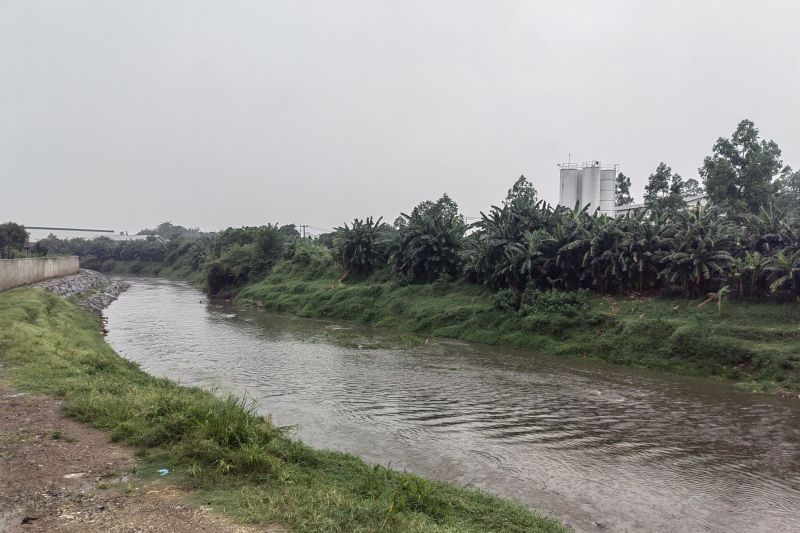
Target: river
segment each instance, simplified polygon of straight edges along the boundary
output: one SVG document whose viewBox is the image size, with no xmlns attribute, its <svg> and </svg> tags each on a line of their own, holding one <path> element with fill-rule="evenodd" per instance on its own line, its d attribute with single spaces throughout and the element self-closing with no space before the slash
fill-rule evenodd
<svg viewBox="0 0 800 533">
<path fill-rule="evenodd" d="M 366 460 L 431 477 L 479 487 L 550 513 L 578 531 L 666 531 L 761 532 L 800 531 L 800 400 L 745 393 L 726 382 L 673 375 L 566 358 L 557 358 L 504 348 L 433 339 L 411 349 L 362 349 L 334 344 L 327 333 L 330 323 L 279 316 L 247 307 L 209 302 L 201 292 L 184 283 L 133 277 L 130 289 L 107 309 L 108 341 L 120 354 L 139 363 L 145 371 L 186 384 L 251 395 L 278 425 L 293 425 L 296 436 L 314 446 L 353 452 Z"/>
</svg>

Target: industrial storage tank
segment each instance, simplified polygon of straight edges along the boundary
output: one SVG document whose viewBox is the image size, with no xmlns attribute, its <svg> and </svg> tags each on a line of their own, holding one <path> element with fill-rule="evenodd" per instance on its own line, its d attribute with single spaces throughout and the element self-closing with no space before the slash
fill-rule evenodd
<svg viewBox="0 0 800 533">
<path fill-rule="evenodd" d="M 600 207 L 600 176 L 601 170 L 599 161 L 588 161 L 583 164 L 581 184 L 581 206 L 589 205 L 589 211 L 593 212 Z"/>
<path fill-rule="evenodd" d="M 600 213 L 610 216 L 614 215 L 615 209 L 616 165 L 605 165 L 601 167 L 600 176 L 600 199 L 599 201 Z"/>
<path fill-rule="evenodd" d="M 577 167 L 573 165 L 563 164 L 560 171 L 560 188 L 559 205 L 574 208 L 580 197 L 580 184 Z"/>
</svg>

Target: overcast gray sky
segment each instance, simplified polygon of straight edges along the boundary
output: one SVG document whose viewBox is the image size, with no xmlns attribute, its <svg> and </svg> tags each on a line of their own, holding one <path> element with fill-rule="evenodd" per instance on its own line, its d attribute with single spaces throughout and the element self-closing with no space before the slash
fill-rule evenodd
<svg viewBox="0 0 800 533">
<path fill-rule="evenodd" d="M 464 1 L 169 1 L 0 0 L 0 221 L 12 220 L 31 225 L 84 226 L 134 231 L 166 221 L 208 229 L 273 222 L 335 226 L 355 216 L 382 215 L 390 221 L 420 201 L 449 193 L 469 217 L 500 202 L 517 175 L 526 174 L 547 201 L 558 201 L 557 163 L 568 158 L 616 163 L 634 180 L 634 194 L 639 200 L 647 176 L 662 159 L 686 178 L 692 176 L 719 136 L 729 136 L 741 118 L 752 118 L 763 136 L 779 143 L 786 163 L 800 168 L 800 1 Z"/>
</svg>

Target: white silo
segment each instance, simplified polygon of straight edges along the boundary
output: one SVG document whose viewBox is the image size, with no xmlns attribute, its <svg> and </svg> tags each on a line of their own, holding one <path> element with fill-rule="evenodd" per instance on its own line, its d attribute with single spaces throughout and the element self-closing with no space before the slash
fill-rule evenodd
<svg viewBox="0 0 800 533">
<path fill-rule="evenodd" d="M 581 207 L 589 205 L 589 212 L 593 212 L 600 207 L 600 166 L 599 161 L 589 161 L 584 163 L 582 171 L 581 188 Z"/>
<path fill-rule="evenodd" d="M 560 171 L 560 188 L 559 205 L 574 208 L 580 197 L 580 184 L 577 167 L 573 164 L 562 164 Z"/>
<path fill-rule="evenodd" d="M 599 205 L 601 214 L 605 214 L 609 216 L 613 216 L 615 211 L 615 197 L 616 175 L 616 165 L 605 165 L 601 167 L 600 176 L 600 192 Z"/>
</svg>

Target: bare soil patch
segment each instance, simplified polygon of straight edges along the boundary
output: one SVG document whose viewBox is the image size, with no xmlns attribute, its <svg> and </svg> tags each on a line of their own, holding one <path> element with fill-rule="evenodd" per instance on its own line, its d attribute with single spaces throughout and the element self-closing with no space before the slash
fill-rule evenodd
<svg viewBox="0 0 800 533">
<path fill-rule="evenodd" d="M 182 491 L 161 481 L 143 482 L 137 478 L 134 451 L 129 447 L 111 442 L 107 434 L 65 417 L 61 411 L 61 402 L 51 398 L 26 395 L 0 383 L 0 533 L 39 532 L 231 532 L 284 531 L 281 527 L 258 528 L 235 524 L 207 508 L 188 505 L 183 502 Z"/>
</svg>

